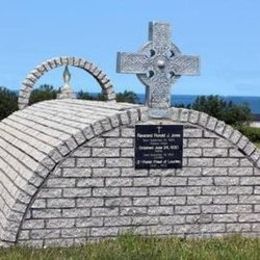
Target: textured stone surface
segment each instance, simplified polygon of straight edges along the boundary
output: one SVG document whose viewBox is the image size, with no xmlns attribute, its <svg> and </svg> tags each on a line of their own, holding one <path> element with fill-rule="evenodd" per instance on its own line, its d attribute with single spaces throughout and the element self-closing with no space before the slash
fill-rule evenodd
<svg viewBox="0 0 260 260">
<path fill-rule="evenodd" d="M 147 96 L 146 104 L 150 108 L 149 115 L 156 117 L 162 117 L 169 116 L 168 109 L 171 105 L 171 99 L 170 86 L 182 75 L 197 75 L 199 72 L 199 58 L 194 56 L 182 55 L 180 51 L 171 41 L 171 36 L 170 25 L 166 23 L 152 22 L 149 25 L 149 41 L 137 54 L 125 53 L 118 53 L 117 62 L 117 71 L 120 73 L 132 73 L 136 74 L 140 80 L 146 87 L 146 98 Z"/>
<path fill-rule="evenodd" d="M 209 118 L 206 114 L 174 108 L 173 123 L 184 123 L 184 169 L 150 170 L 135 170 L 133 166 L 134 146 L 134 126 L 136 121 L 145 118 L 146 109 L 136 105 L 75 100 L 57 100 L 43 102 L 13 114 L 0 123 L 0 238 L 1 244 L 11 244 L 16 243 L 41 247 L 52 245 L 69 245 L 83 243 L 89 240 L 113 236 L 131 230 L 140 234 L 157 234 L 161 235 L 172 234 L 184 236 L 216 236 L 238 232 L 249 235 L 258 233 L 260 202 L 260 190 L 259 169 L 257 165 L 259 151 L 241 135 L 228 126 L 223 130 L 223 123 Z M 226 139 L 227 131 L 233 136 L 232 140 Z M 197 123 L 191 124 L 190 114 L 197 115 L 191 120 Z M 212 132 L 213 123 L 216 127 Z"/>
</svg>

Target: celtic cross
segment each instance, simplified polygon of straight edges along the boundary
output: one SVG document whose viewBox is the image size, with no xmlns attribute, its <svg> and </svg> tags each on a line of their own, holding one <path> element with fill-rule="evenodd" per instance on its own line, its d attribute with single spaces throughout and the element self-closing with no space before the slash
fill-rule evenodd
<svg viewBox="0 0 260 260">
<path fill-rule="evenodd" d="M 150 115 L 153 117 L 167 117 L 168 109 L 171 105 L 171 94 L 170 89 L 172 84 L 182 75 L 199 75 L 199 57 L 194 56 L 182 55 L 179 49 L 171 41 L 171 34 L 170 25 L 167 23 L 149 22 L 149 40 L 139 52 L 135 54 L 122 52 L 117 54 L 117 72 L 122 73 L 131 73 L 136 74 L 139 79 L 146 87 L 146 104 L 150 109 Z"/>
</svg>

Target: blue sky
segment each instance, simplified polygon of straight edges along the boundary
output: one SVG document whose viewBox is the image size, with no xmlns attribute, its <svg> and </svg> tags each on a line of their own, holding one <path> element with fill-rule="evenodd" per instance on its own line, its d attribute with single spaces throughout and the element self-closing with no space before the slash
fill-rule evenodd
<svg viewBox="0 0 260 260">
<path fill-rule="evenodd" d="M 144 93 L 144 86 L 137 80 L 136 75 L 116 74 L 116 53 L 120 51 L 135 52 L 147 42 L 149 21 L 162 21 L 169 22 L 172 27 L 172 41 L 179 47 L 183 54 L 199 55 L 201 59 L 201 75 L 197 77 L 182 77 L 172 88 L 172 94 L 209 94 L 247 96 L 260 96 L 260 0 L 254 0 L 149 0 L 128 0 L 93 1 L 79 0 L 71 1 L 51 0 L 39 1 L 27 0 L 21 1 L 10 0 L 1 2 L 0 9 L 0 85 L 19 90 L 21 83 L 26 76 L 35 66 L 49 58 L 64 55 L 82 57 L 96 64 L 106 72 L 112 80 L 116 91 L 132 90 L 138 93 Z M 84 89 L 90 92 L 99 90 L 98 86 L 91 76 L 79 69 L 72 68 L 72 83 L 74 90 Z M 57 87 L 62 85 L 62 69 L 56 69 L 39 79 L 38 85 L 44 83 L 52 84 Z"/>
</svg>

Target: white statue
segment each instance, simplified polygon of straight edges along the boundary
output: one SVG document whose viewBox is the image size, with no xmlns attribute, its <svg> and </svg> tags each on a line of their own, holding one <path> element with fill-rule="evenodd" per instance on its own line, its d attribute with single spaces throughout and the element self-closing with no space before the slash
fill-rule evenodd
<svg viewBox="0 0 260 260">
<path fill-rule="evenodd" d="M 66 65 L 64 70 L 63 75 L 64 84 L 63 86 L 60 94 L 58 94 L 57 98 L 60 99 L 71 99 L 76 98 L 75 94 L 73 92 L 72 88 L 70 84 L 71 75 L 68 68 L 68 65 Z"/>
</svg>

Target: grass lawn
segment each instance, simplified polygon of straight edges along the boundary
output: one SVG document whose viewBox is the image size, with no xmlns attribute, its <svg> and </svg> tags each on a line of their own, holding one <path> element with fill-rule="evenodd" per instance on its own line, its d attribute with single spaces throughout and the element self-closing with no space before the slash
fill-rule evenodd
<svg viewBox="0 0 260 260">
<path fill-rule="evenodd" d="M 126 260 L 138 259 L 143 260 L 155 260 L 162 259 L 166 260 L 183 259 L 191 260 L 195 259 L 202 260 L 207 259 L 214 260 L 218 259 L 255 260 L 260 259 L 260 239 L 255 239 L 245 238 L 238 236 L 228 237 L 220 239 L 198 239 L 186 240 L 178 238 L 149 238 L 135 237 L 131 235 L 124 235 L 114 240 L 108 240 L 96 243 L 78 247 L 64 248 L 32 249 L 29 248 L 15 247 L 7 249 L 0 249 L 0 259 L 15 260 L 17 259 L 22 260 L 48 260 L 53 259 L 57 260 L 70 259 L 93 259 L 98 260 L 102 259 L 109 260 L 119 259 Z"/>
<path fill-rule="evenodd" d="M 260 142 L 256 142 L 255 144 L 259 149 L 260 147 Z"/>
</svg>

